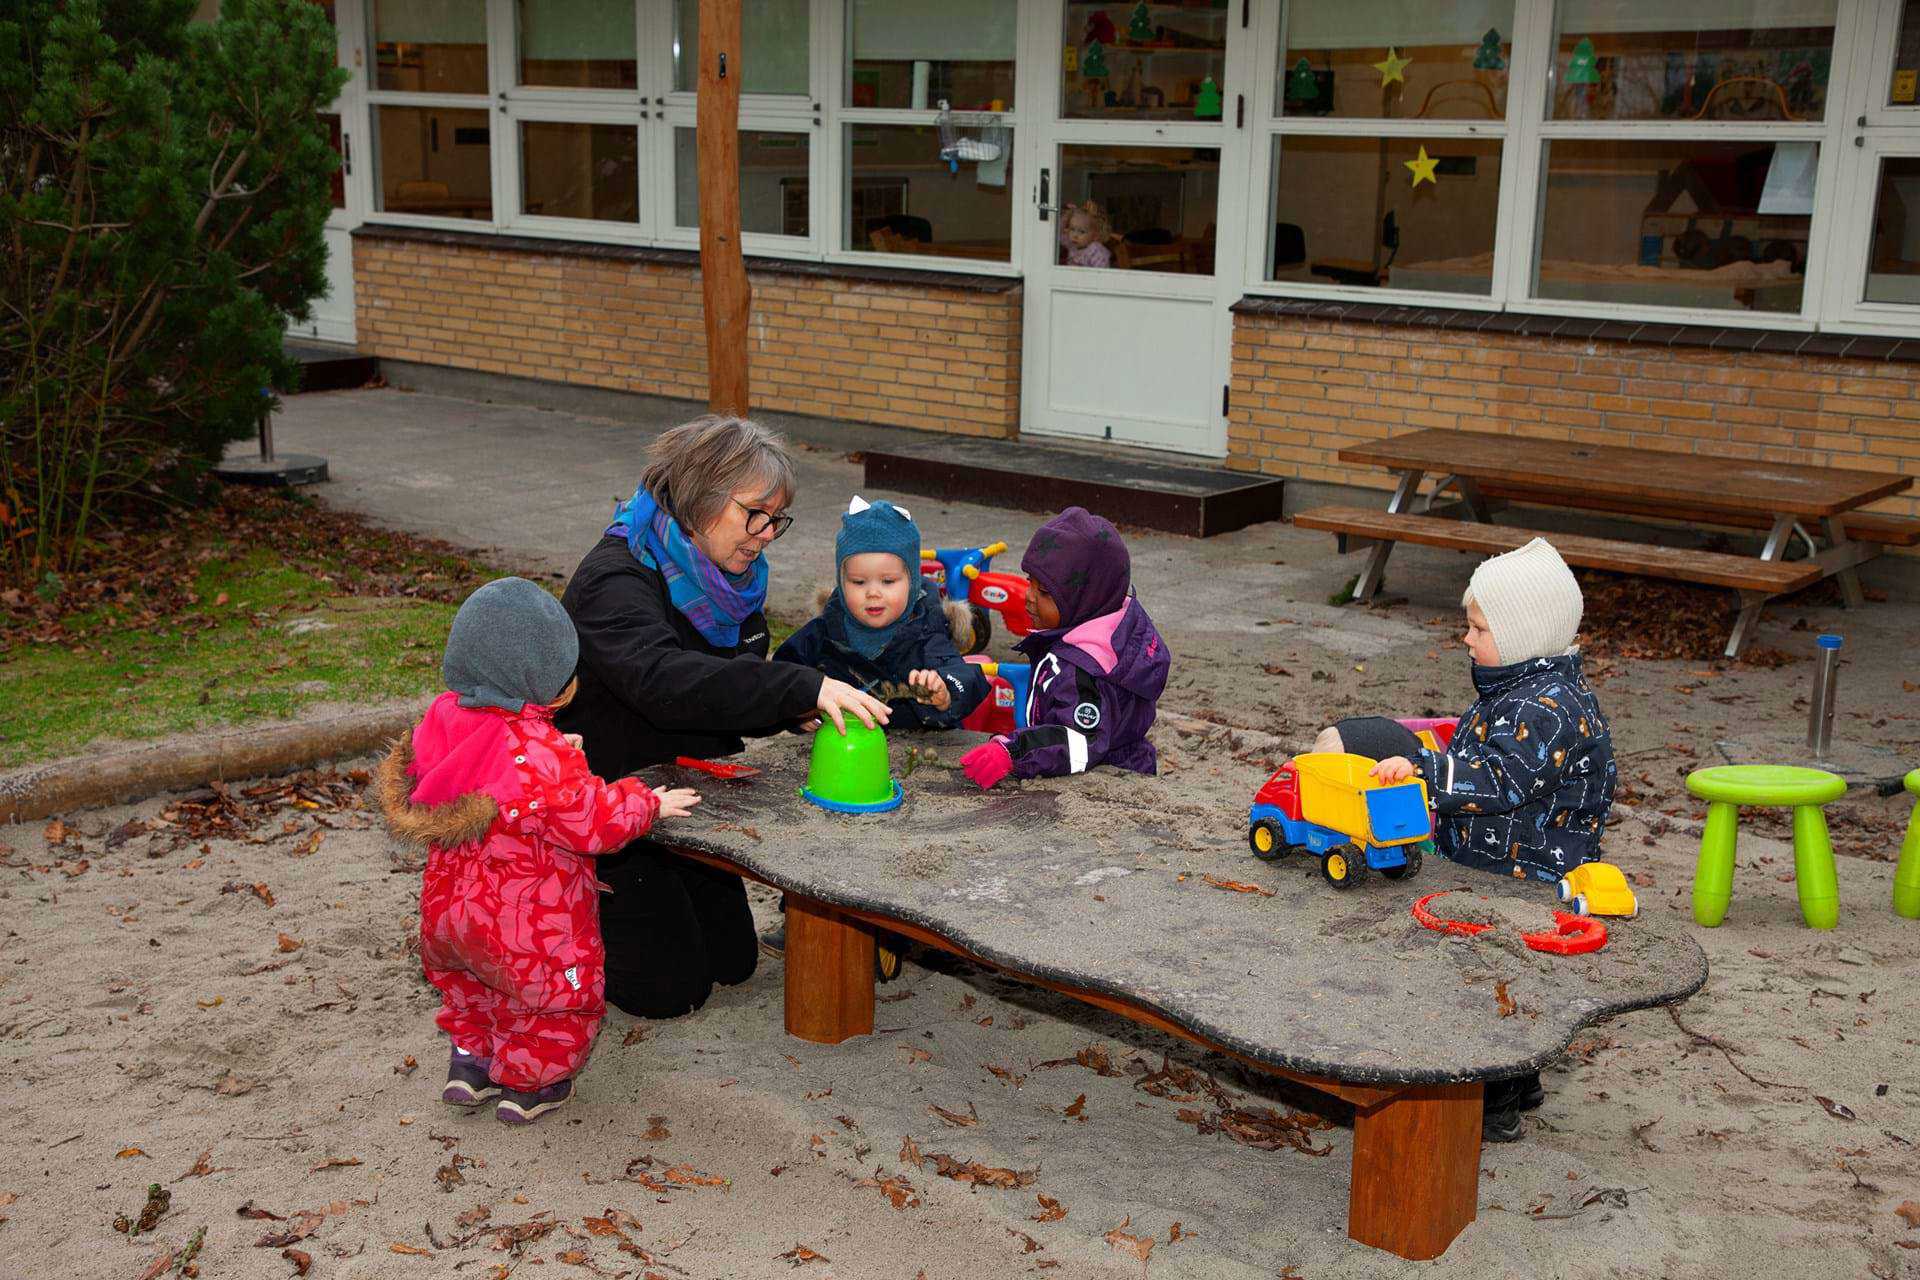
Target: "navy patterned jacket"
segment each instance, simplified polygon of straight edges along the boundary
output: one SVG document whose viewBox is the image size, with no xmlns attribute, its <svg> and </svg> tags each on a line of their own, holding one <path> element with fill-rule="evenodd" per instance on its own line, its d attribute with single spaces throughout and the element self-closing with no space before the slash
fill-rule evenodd
<svg viewBox="0 0 1920 1280">
<path fill-rule="evenodd" d="M 1473 666 L 1472 676 L 1480 697 L 1462 716 L 1449 749 L 1444 753 L 1422 750 L 1414 761 L 1423 775 L 1435 813 L 1435 845 L 1451 860 L 1494 873 L 1554 882 L 1577 865 L 1600 859 L 1600 842 L 1615 789 L 1616 769 L 1609 728 L 1585 679 L 1577 652 L 1500 667 Z"/>
</svg>

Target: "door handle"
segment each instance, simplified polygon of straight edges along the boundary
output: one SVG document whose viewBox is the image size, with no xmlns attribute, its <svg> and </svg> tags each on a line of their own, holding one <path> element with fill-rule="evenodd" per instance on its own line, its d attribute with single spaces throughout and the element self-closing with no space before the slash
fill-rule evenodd
<svg viewBox="0 0 1920 1280">
<path fill-rule="evenodd" d="M 352 170 L 351 134 L 342 132 L 342 141 L 343 174 L 350 177 Z"/>
<path fill-rule="evenodd" d="M 1039 182 L 1039 220 L 1045 222 L 1049 220 L 1050 204 L 1050 169 L 1042 167 L 1040 171 Z"/>
</svg>

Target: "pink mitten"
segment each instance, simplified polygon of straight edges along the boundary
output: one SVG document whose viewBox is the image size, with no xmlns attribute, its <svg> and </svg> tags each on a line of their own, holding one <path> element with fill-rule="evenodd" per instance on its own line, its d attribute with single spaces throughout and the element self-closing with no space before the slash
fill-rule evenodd
<svg viewBox="0 0 1920 1280">
<path fill-rule="evenodd" d="M 997 737 L 962 755 L 961 765 L 968 778 L 984 789 L 990 789 L 1011 772 L 1013 761 L 1004 739 Z"/>
</svg>

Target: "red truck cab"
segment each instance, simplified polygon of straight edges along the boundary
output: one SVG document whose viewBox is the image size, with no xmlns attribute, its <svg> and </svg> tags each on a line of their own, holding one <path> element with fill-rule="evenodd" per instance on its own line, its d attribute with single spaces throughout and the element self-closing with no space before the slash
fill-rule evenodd
<svg viewBox="0 0 1920 1280">
<path fill-rule="evenodd" d="M 1270 805 L 1276 808 L 1290 820 L 1299 821 L 1303 818 L 1296 766 L 1293 760 L 1289 760 L 1264 784 L 1255 797 L 1255 805 Z"/>
</svg>

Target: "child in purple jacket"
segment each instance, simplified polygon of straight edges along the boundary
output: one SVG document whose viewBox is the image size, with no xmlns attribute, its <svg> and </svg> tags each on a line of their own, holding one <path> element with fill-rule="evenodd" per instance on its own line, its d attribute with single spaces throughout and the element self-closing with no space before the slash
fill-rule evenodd
<svg viewBox="0 0 1920 1280">
<path fill-rule="evenodd" d="M 1077 506 L 1068 508 L 1037 531 L 1021 563 L 1030 580 L 1027 607 L 1036 629 L 1015 647 L 1033 663 L 1025 729 L 995 738 L 963 756 L 961 763 L 968 777 L 984 789 L 1006 777 L 1027 778 L 1076 774 L 1102 763 L 1146 774 L 1156 773 L 1156 753 L 1147 736 L 1169 673 L 1170 655 L 1150 618 L 1130 590 L 1130 555 L 1113 524 Z"/>
</svg>

